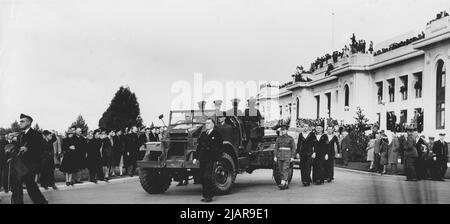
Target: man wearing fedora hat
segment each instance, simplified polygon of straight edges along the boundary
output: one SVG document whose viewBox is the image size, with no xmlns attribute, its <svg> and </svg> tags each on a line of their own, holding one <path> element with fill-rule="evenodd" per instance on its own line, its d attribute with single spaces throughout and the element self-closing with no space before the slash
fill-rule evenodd
<svg viewBox="0 0 450 224">
<path fill-rule="evenodd" d="M 445 141 L 445 133 L 440 133 L 439 136 L 439 140 L 433 143 L 433 151 L 435 155 L 433 158 L 434 164 L 434 171 L 432 176 L 433 180 L 444 181 L 444 177 L 448 167 L 447 168 L 448 156 L 448 145 Z"/>
<path fill-rule="evenodd" d="M 48 202 L 40 191 L 38 186 L 35 181 L 35 174 L 38 173 L 41 166 L 41 159 L 43 154 L 44 142 L 42 135 L 31 127 L 33 120 L 30 116 L 21 113 L 20 117 L 20 121 L 19 125 L 22 131 L 18 137 L 17 145 L 19 149 L 17 157 L 22 162 L 26 169 L 22 176 L 17 176 L 17 182 L 12 187 L 11 204 L 23 204 L 23 195 L 22 182 L 26 185 L 27 192 L 34 204 L 47 204 Z"/>
</svg>

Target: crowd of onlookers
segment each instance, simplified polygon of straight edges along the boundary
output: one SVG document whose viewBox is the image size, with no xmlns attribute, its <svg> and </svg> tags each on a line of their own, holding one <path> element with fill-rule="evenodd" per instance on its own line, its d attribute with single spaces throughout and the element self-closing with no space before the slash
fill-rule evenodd
<svg viewBox="0 0 450 224">
<path fill-rule="evenodd" d="M 445 134 L 441 133 L 438 140 L 435 141 L 434 137 L 429 137 L 427 140 L 426 137 L 415 132 L 409 132 L 405 134 L 398 135 L 394 132 L 390 132 L 379 131 L 370 135 L 371 138 L 368 144 L 367 151 L 367 161 L 370 161 L 370 171 L 374 172 L 378 172 L 382 174 L 397 174 L 397 164 L 402 163 L 404 167 L 405 174 L 408 180 L 412 181 L 429 179 L 443 181 L 447 170 L 448 154 L 448 146 L 445 140 Z"/>
<path fill-rule="evenodd" d="M 122 130 L 90 130 L 83 136 L 81 128 L 72 127 L 63 135 L 59 135 L 55 132 L 46 130 L 42 132 L 44 152 L 42 156 L 42 162 L 40 171 L 36 178 L 40 185 L 46 189 L 50 187 L 57 189 L 55 182 L 55 170 L 58 169 L 64 174 L 66 185 L 71 186 L 78 183 L 82 183 L 82 174 L 87 170 L 89 174 L 88 181 L 95 183 L 98 181 L 106 181 L 115 176 L 136 175 L 137 161 L 143 159 L 146 151 L 140 151 L 141 146 L 147 142 L 159 141 L 166 132 L 166 127 L 146 127 L 139 130 L 136 126 Z M 0 141 L 0 186 L 4 191 L 8 191 L 8 182 L 10 178 L 10 168 L 8 165 L 8 156 L 9 150 L 12 150 L 17 141 L 17 137 L 18 133 L 10 133 L 5 136 L 1 136 Z"/>
<path fill-rule="evenodd" d="M 440 133 L 437 140 L 433 137 L 429 137 L 428 139 L 417 131 L 410 130 L 406 132 L 400 133 L 390 131 L 378 130 L 378 126 L 374 125 L 362 134 L 369 137 L 369 141 L 365 149 L 366 155 L 366 161 L 370 162 L 369 171 L 384 174 L 398 174 L 397 169 L 397 164 L 402 164 L 408 181 L 424 180 L 428 179 L 442 181 L 446 174 L 448 160 L 449 162 L 448 144 L 445 140 L 445 133 Z M 338 143 L 335 148 L 335 152 L 342 160 L 343 166 L 348 166 L 353 157 L 352 155 L 355 142 L 355 139 L 351 139 L 355 131 L 354 127 L 337 125 L 333 122 L 327 121 L 328 125 L 334 127 L 329 134 L 337 137 Z M 303 131 L 305 127 L 312 127 L 312 132 L 315 132 L 316 127 L 324 126 L 326 120 L 314 120 L 310 121 L 305 119 L 297 122 Z"/>
</svg>

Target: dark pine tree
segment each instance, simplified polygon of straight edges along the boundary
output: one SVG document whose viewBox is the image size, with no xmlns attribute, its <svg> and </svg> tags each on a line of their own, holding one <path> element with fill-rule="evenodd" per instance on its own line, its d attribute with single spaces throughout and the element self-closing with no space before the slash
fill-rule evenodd
<svg viewBox="0 0 450 224">
<path fill-rule="evenodd" d="M 82 133 L 85 137 L 87 135 L 88 127 L 88 126 L 85 121 L 81 114 L 77 116 L 76 121 L 71 124 L 70 128 L 74 127 L 76 128 L 80 128 L 82 129 Z"/>
<path fill-rule="evenodd" d="M 130 91 L 129 87 L 122 87 L 116 92 L 107 110 L 103 114 L 99 121 L 99 127 L 106 130 L 123 129 L 127 127 L 137 126 L 138 128 L 142 127 L 143 121 L 140 115 L 140 108 L 135 93 Z"/>
<path fill-rule="evenodd" d="M 365 131 L 371 128 L 370 127 L 368 123 L 368 121 L 369 121 L 365 115 L 364 116 L 363 111 L 359 106 L 356 111 L 355 122 L 353 126 L 353 130 L 350 134 L 349 136 L 350 140 L 350 147 L 351 160 L 356 161 L 364 161 L 366 157 L 367 154 L 366 149 L 367 146 L 369 141 L 369 137 L 365 135 Z"/>
</svg>

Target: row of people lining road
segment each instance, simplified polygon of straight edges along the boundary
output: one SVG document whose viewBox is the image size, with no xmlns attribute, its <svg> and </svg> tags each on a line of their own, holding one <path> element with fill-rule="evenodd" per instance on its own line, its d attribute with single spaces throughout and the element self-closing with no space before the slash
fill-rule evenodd
<svg viewBox="0 0 450 224">
<path fill-rule="evenodd" d="M 58 163 L 59 170 L 65 174 L 66 185 L 71 186 L 81 182 L 82 174 L 87 168 L 89 172 L 89 181 L 95 183 L 99 180 L 108 182 L 109 178 L 118 175 L 122 176 L 126 174 L 132 176 L 136 174 L 136 163 L 144 157 L 146 151 L 139 151 L 140 147 L 147 142 L 156 142 L 165 134 L 165 128 L 144 128 L 142 133 L 138 133 L 137 127 L 133 127 L 129 130 L 108 131 L 99 129 L 87 132 L 87 137 L 83 137 L 81 128 L 71 127 L 64 137 L 57 136 L 55 132 L 46 130 L 41 133 L 31 128 L 32 117 L 21 114 L 21 120 L 22 130 L 21 134 L 11 133 L 0 139 L 0 186 L 5 192 L 12 191 L 11 203 L 23 203 L 23 197 L 21 193 L 23 182 L 26 186 L 32 200 L 36 203 L 46 203 L 37 186 L 36 181 L 45 189 L 51 187 L 57 191 L 55 183 L 55 171 Z"/>
<path fill-rule="evenodd" d="M 323 127 L 320 125 L 315 125 L 311 127 L 307 125 L 303 125 L 297 141 L 297 149 L 294 150 L 295 140 L 287 134 L 287 126 L 281 126 L 280 136 L 277 140 L 275 147 L 275 161 L 282 177 L 280 189 L 284 189 L 288 188 L 290 163 L 292 163 L 295 157 L 300 158 L 301 180 L 304 186 L 308 186 L 312 183 L 319 185 L 326 181 L 331 183 L 334 179 L 334 163 L 336 153 L 340 152 L 343 160 L 344 166 L 348 165 L 350 155 L 350 137 L 348 133 L 352 131 L 350 128 L 344 129 L 340 133 L 336 128 L 330 127 L 326 127 L 326 133 L 323 133 Z M 369 135 L 370 139 L 367 149 L 367 161 L 371 161 L 370 171 L 385 174 L 387 173 L 388 165 L 390 165 L 392 174 L 396 174 L 399 157 L 404 165 L 405 173 L 407 181 L 413 181 L 427 179 L 443 181 L 447 170 L 448 154 L 448 144 L 444 141 L 445 133 L 441 133 L 439 141 L 435 141 L 432 137 L 427 144 L 424 136 L 413 132 L 407 133 L 407 137 L 403 136 L 397 137 L 396 133 L 392 133 L 389 138 L 383 131 L 375 131 Z"/>
<path fill-rule="evenodd" d="M 372 135 L 367 148 L 367 161 L 371 162 L 369 171 L 385 174 L 389 171 L 393 174 L 397 174 L 397 165 L 401 153 L 401 161 L 404 165 L 405 170 L 405 174 L 408 180 L 414 181 L 418 180 L 429 179 L 443 181 L 447 169 L 448 155 L 448 146 L 444 139 L 445 139 L 445 133 L 441 133 L 439 136 L 439 140 L 435 141 L 433 137 L 430 137 L 427 143 L 424 135 L 420 135 L 412 132 L 407 133 L 406 137 L 402 134 L 399 138 L 393 131 L 389 136 L 382 132 Z"/>
</svg>

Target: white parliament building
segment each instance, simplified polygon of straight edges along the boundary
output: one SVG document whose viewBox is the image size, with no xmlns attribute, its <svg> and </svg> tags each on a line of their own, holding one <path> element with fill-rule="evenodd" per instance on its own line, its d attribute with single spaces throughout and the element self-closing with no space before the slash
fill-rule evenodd
<svg viewBox="0 0 450 224">
<path fill-rule="evenodd" d="M 345 57 L 340 57 L 336 62 L 330 61 L 334 68 L 327 74 L 327 65 L 307 74 L 312 80 L 306 81 L 293 81 L 282 86 L 270 85 L 262 85 L 258 94 L 259 108 L 266 121 L 281 119 L 290 119 L 290 126 L 295 127 L 297 118 L 313 119 L 330 117 L 346 124 L 353 123 L 357 107 L 361 108 L 371 123 L 379 122 L 381 130 L 387 130 L 387 114 L 394 113 L 398 117 L 397 124 L 400 120 L 411 121 L 416 111 L 421 111 L 423 115 L 423 135 L 438 137 L 438 133 L 444 132 L 450 137 L 450 110 L 445 107 L 450 98 L 450 91 L 445 88 L 450 85 L 450 79 L 446 79 L 446 68 L 450 66 L 450 15 L 429 22 L 424 31 L 424 37 L 417 39 L 412 42 L 379 54 L 367 53 L 353 53 Z"/>
</svg>

